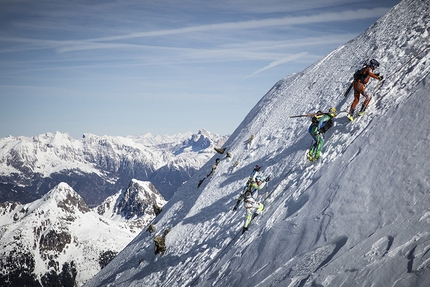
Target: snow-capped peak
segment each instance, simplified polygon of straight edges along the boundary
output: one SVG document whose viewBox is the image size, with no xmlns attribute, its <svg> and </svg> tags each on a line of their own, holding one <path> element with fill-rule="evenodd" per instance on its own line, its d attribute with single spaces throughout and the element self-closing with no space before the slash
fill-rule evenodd
<svg viewBox="0 0 430 287">
<path fill-rule="evenodd" d="M 152 218 L 156 216 L 156 209 L 164 206 L 166 202 L 160 193 L 155 188 L 151 182 L 141 181 L 133 179 L 125 191 L 120 191 L 116 194 L 107 198 L 101 205 L 96 208 L 98 213 L 104 217 L 113 219 L 124 222 L 134 220 L 139 220 L 140 222 L 139 226 L 143 228 Z"/>
<path fill-rule="evenodd" d="M 76 208 L 83 213 L 90 211 L 87 205 L 84 201 L 82 197 L 76 192 L 65 182 L 62 182 L 59 184 L 49 192 L 45 195 L 43 197 L 41 201 L 42 202 L 54 201 L 58 207 L 69 212 L 74 213 L 74 208 Z"/>
<path fill-rule="evenodd" d="M 164 199 L 151 184 L 133 180 L 128 190 L 136 189 L 138 196 L 129 201 L 129 207 L 133 204 L 138 207 L 150 206 L 150 208 L 137 209 L 132 220 L 126 220 L 125 208 L 121 209 L 117 217 L 108 216 L 99 213 L 101 206 L 92 210 L 88 208 L 82 197 L 66 183 L 61 183 L 56 186 L 40 199 L 28 204 L 24 204 L 8 202 L 0 204 L 0 247 L 1 245 L 0 260 L 2 270 L 0 281 L 5 286 L 15 286 L 21 282 L 26 286 L 38 286 L 42 281 L 44 285 L 55 286 L 81 286 L 103 267 L 127 244 L 155 217 L 152 204 L 158 204 L 158 208 L 162 208 L 165 203 Z M 124 193 L 119 192 L 118 197 Z M 113 204 L 112 209 L 117 208 Z M 105 203 L 104 208 L 109 204 Z"/>
</svg>

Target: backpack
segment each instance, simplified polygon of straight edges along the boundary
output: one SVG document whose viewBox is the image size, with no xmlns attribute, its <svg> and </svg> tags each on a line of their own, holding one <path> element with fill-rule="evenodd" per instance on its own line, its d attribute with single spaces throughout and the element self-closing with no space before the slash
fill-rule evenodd
<svg viewBox="0 0 430 287">
<path fill-rule="evenodd" d="M 311 120 L 313 124 L 317 124 L 319 120 L 319 117 L 316 116 L 320 116 L 324 114 L 323 113 L 322 111 L 318 111 L 315 116 L 312 117 Z"/>
<path fill-rule="evenodd" d="M 333 126 L 333 121 L 331 116 L 329 114 L 330 117 L 330 119 L 324 123 L 324 125 L 320 130 L 320 132 L 324 133 Z M 319 117 L 317 115 L 312 117 L 312 123 L 315 125 L 317 125 L 319 120 Z M 319 111 L 318 113 L 322 113 L 318 115 L 319 116 L 325 115 L 329 115 L 328 114 L 323 113 Z"/>
<path fill-rule="evenodd" d="M 333 126 L 333 122 L 331 117 L 330 116 L 330 120 L 328 120 L 320 130 L 320 132 L 324 133 Z"/>
<path fill-rule="evenodd" d="M 356 81 L 361 81 L 365 79 L 367 75 L 363 73 L 366 68 L 367 68 L 367 65 L 364 66 L 364 67 L 356 71 L 353 76 L 355 82 Z"/>
</svg>

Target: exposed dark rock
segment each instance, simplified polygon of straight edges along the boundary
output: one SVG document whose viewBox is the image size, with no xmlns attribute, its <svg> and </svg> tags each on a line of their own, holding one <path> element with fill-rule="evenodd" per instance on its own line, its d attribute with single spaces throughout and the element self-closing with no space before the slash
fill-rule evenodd
<svg viewBox="0 0 430 287">
<path fill-rule="evenodd" d="M 99 264 L 101 268 L 102 269 L 109 264 L 112 260 L 117 254 L 118 253 L 110 250 L 108 250 L 101 253 L 99 259 Z"/>
<path fill-rule="evenodd" d="M 51 230 L 47 232 L 48 233 L 42 235 L 40 239 L 39 246 L 40 252 L 42 253 L 45 251 L 51 251 L 49 250 L 55 251 L 59 254 L 65 247 L 65 246 L 71 242 L 71 236 L 70 234 L 66 232 L 62 232 L 58 233 L 54 230 Z"/>
<path fill-rule="evenodd" d="M 85 202 L 82 197 L 77 194 L 74 195 L 70 193 L 67 193 L 66 199 L 60 202 L 59 201 L 57 205 L 60 209 L 61 208 L 70 213 L 74 213 L 75 208 L 73 207 L 77 207 L 82 213 L 84 213 L 91 211 Z"/>
</svg>

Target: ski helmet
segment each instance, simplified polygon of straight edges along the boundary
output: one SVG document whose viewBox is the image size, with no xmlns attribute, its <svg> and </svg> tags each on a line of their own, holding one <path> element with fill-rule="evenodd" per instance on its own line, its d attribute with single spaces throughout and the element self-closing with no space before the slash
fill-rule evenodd
<svg viewBox="0 0 430 287">
<path fill-rule="evenodd" d="M 260 168 L 257 164 L 254 169 L 254 170 L 259 171 L 260 171 Z"/>
<path fill-rule="evenodd" d="M 256 181 L 258 181 L 262 182 L 263 181 L 261 176 L 259 175 L 257 176 L 256 177 Z"/>
<path fill-rule="evenodd" d="M 333 107 L 329 109 L 329 114 L 333 117 L 337 116 L 337 109 L 334 107 Z"/>
<path fill-rule="evenodd" d="M 379 67 L 380 64 L 379 63 L 376 59 L 372 59 L 370 62 L 370 65 L 368 65 L 375 68 Z"/>
</svg>

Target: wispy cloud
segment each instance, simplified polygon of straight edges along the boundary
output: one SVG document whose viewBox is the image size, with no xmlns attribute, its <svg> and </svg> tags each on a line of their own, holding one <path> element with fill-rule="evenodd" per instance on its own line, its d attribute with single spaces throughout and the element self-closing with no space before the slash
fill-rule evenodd
<svg viewBox="0 0 430 287">
<path fill-rule="evenodd" d="M 294 38 L 295 39 L 272 41 L 250 41 L 242 43 L 232 44 L 225 45 L 230 48 L 241 48 L 246 47 L 255 51 L 264 50 L 273 50 L 287 48 L 291 47 L 312 46 L 316 46 L 320 45 L 337 43 L 341 44 L 357 35 L 354 33 L 340 33 L 342 34 L 328 35 L 324 35 L 316 37 Z"/>
<path fill-rule="evenodd" d="M 234 31 L 258 29 L 273 27 L 281 27 L 284 29 L 289 26 L 319 23 L 349 21 L 359 19 L 379 17 L 385 13 L 388 8 L 376 8 L 372 9 L 362 9 L 345 11 L 336 13 L 332 12 L 305 16 L 274 18 L 235 22 L 229 22 L 216 24 L 200 25 L 187 27 L 131 33 L 122 35 L 94 38 L 83 40 L 67 40 L 63 41 L 23 38 L 1 37 L 0 41 L 7 42 L 24 43 L 29 45 L 21 48 L 34 49 L 54 49 L 60 53 L 75 51 L 91 50 L 98 49 L 109 49 L 123 47 L 135 47 L 139 46 L 126 43 L 107 43 L 109 42 L 150 37 L 161 37 L 166 36 L 200 32 L 219 31 L 233 30 Z M 7 52 L 12 51 L 9 49 L 5 49 L 0 52 Z"/>
<path fill-rule="evenodd" d="M 245 78 L 249 78 L 258 74 L 264 71 L 272 68 L 282 64 L 296 60 L 308 54 L 308 53 L 305 52 L 289 56 L 275 61 L 264 67 L 263 68 L 256 71 L 247 77 Z"/>
<path fill-rule="evenodd" d="M 342 44 L 357 35 L 346 33 L 345 34 L 327 35 L 297 39 L 265 41 L 246 41 L 238 43 L 227 43 L 218 46 L 202 48 L 178 47 L 172 47 L 115 43 L 96 43 L 92 42 L 78 43 L 74 41 L 68 41 L 69 46 L 59 48 L 62 41 L 48 41 L 38 40 L 30 44 L 31 40 L 15 39 L 27 44 L 25 49 L 35 49 L 42 47 L 56 47 L 63 52 L 72 51 L 85 51 L 101 49 L 126 49 L 130 52 L 120 54 L 114 53 L 106 54 L 100 53 L 96 56 L 76 55 L 72 58 L 53 58 L 28 60 L 21 62 L 14 61 L 9 63 L 9 67 L 25 67 L 12 72 L 9 68 L 1 72 L 2 75 L 13 74 L 25 72 L 45 71 L 54 70 L 111 68 L 126 67 L 178 65 L 184 64 L 215 63 L 245 61 L 269 61 L 270 64 L 251 74 L 247 78 L 279 65 L 299 59 L 306 55 L 308 59 L 318 59 L 322 55 L 312 55 L 306 52 L 293 54 L 287 52 L 291 47 L 311 51 L 312 47 L 330 44 Z M 4 54 L 8 50 L 0 50 Z M 4 67 L 8 65 L 3 62 Z M 136 50 L 130 53 L 131 49 Z"/>
<path fill-rule="evenodd" d="M 379 17 L 386 13 L 387 8 L 376 8 L 372 9 L 362 9 L 339 12 L 332 12 L 306 16 L 290 17 L 274 18 L 236 22 L 231 22 L 215 24 L 203 25 L 173 29 L 144 32 L 133 33 L 125 35 L 114 36 L 89 39 L 89 41 L 95 41 L 99 42 L 113 41 L 146 37 L 154 37 L 197 32 L 220 30 L 237 30 L 256 29 L 279 26 L 289 26 L 294 25 L 318 23 L 347 21 L 359 19 Z"/>
</svg>

